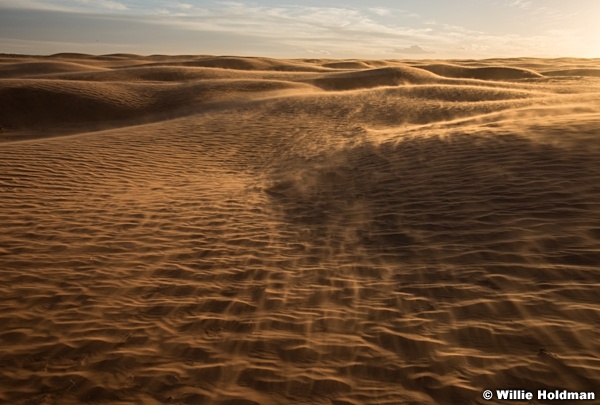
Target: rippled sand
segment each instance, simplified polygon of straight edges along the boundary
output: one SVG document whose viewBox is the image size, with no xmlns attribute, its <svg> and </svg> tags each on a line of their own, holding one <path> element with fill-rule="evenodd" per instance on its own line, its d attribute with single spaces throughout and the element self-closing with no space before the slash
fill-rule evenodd
<svg viewBox="0 0 600 405">
<path fill-rule="evenodd" d="M 600 392 L 600 60 L 530 58 L 461 61 L 279 60 L 263 58 L 61 54 L 50 57 L 0 56 L 0 401 L 12 404 L 74 404 L 83 402 L 236 405 L 307 404 L 483 404 L 482 390 L 502 388 L 591 391 Z"/>
</svg>

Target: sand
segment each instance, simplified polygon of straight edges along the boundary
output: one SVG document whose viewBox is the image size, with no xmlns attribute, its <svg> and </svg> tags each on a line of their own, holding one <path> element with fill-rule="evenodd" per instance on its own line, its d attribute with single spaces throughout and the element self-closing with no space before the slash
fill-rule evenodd
<svg viewBox="0 0 600 405">
<path fill-rule="evenodd" d="M 389 60 L 282 60 L 244 57 L 57 54 L 45 57 L 0 54 L 0 404 L 75 404 L 79 403 L 252 405 L 291 404 L 355 405 L 362 404 L 459 404 L 516 403 L 482 399 L 484 389 L 562 390 L 600 392 L 600 59 Z M 557 402 L 534 399 L 532 405 Z"/>
</svg>

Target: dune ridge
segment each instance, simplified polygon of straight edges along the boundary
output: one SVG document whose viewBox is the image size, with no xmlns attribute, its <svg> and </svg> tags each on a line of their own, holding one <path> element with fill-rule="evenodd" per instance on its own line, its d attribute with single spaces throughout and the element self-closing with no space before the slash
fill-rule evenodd
<svg viewBox="0 0 600 405">
<path fill-rule="evenodd" d="M 449 64 L 432 64 L 430 65 L 421 65 L 417 67 L 445 77 L 490 80 L 512 80 L 538 78 L 542 77 L 543 75 L 533 70 L 513 67 L 492 66 L 478 67 L 466 67 Z"/>
<path fill-rule="evenodd" d="M 460 61 L 278 60 L 268 58 L 115 54 L 98 56 L 66 53 L 43 57 L 0 55 L 0 382 L 0 403 L 62 403 L 257 405 L 286 404 L 485 404 L 484 389 L 565 390 L 597 393 L 600 385 L 600 273 L 600 85 L 598 60 L 516 58 Z"/>
<path fill-rule="evenodd" d="M 403 67 L 387 67 L 354 71 L 346 73 L 330 73 L 318 78 L 310 79 L 311 82 L 326 90 L 350 90 L 375 87 L 388 86 L 396 86 L 404 84 L 415 84 L 431 82 L 435 81 L 437 76 L 420 69 L 405 66 Z"/>
<path fill-rule="evenodd" d="M 560 70 L 546 71 L 544 73 L 545 76 L 589 76 L 600 77 L 600 69 L 568 69 L 564 70 Z"/>
<path fill-rule="evenodd" d="M 0 65 L 0 78 L 22 77 L 53 74 L 62 73 L 102 70 L 102 68 L 93 67 L 86 65 L 69 62 L 35 62 L 13 63 Z"/>
</svg>

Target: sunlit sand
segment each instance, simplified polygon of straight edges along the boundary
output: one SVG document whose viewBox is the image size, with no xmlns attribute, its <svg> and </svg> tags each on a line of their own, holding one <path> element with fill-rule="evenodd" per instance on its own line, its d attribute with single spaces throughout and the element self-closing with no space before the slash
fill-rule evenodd
<svg viewBox="0 0 600 405">
<path fill-rule="evenodd" d="M 485 389 L 565 390 L 600 393 L 600 59 L 377 60 L 284 60 L 238 57 L 57 54 L 51 57 L 0 56 L 0 403 L 74 404 L 83 402 L 242 405 L 301 404 L 479 404 Z"/>
</svg>

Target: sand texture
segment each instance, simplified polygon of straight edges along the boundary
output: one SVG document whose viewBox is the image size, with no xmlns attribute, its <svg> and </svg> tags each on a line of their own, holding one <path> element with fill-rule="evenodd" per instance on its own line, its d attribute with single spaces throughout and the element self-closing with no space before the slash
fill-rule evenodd
<svg viewBox="0 0 600 405">
<path fill-rule="evenodd" d="M 76 404 L 80 403 L 254 405 L 305 404 L 323 405 L 516 403 L 483 400 L 483 389 L 504 388 L 593 391 L 600 397 L 600 59 L 387 60 L 282 60 L 244 57 L 104 55 L 64 54 L 48 57 L 0 56 L 0 404 Z"/>
</svg>

